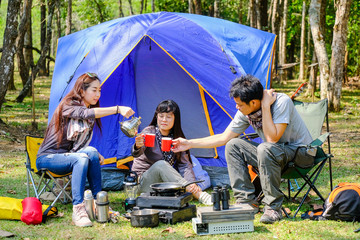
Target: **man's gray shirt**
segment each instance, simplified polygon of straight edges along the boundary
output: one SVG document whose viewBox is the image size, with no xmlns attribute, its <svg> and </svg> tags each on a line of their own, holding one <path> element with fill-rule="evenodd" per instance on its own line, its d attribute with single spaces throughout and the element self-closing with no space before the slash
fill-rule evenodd
<svg viewBox="0 0 360 240">
<path fill-rule="evenodd" d="M 281 93 L 277 93 L 275 102 L 271 106 L 271 113 L 274 124 L 286 123 L 287 125 L 286 129 L 284 133 L 278 142 L 279 143 L 286 143 L 295 146 L 306 145 L 312 142 L 312 138 L 305 124 L 296 110 L 292 101 L 286 94 Z M 239 111 L 237 111 L 236 115 L 227 128 L 236 133 L 240 134 L 244 132 L 250 125 L 248 118 Z M 262 128 L 258 128 L 260 129 L 255 129 L 256 133 L 260 136 L 263 141 L 266 142 Z"/>
</svg>

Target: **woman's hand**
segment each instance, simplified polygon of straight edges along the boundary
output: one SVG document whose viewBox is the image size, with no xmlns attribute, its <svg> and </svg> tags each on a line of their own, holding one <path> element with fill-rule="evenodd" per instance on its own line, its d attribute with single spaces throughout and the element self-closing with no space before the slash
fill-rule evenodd
<svg viewBox="0 0 360 240">
<path fill-rule="evenodd" d="M 200 195 L 200 194 L 202 191 L 202 190 L 197 184 L 193 183 L 194 184 L 191 184 L 186 187 L 186 191 L 192 193 L 195 198 L 198 199 L 199 199 Z"/>
<path fill-rule="evenodd" d="M 122 106 L 118 106 L 119 113 L 123 116 L 127 118 L 128 118 L 134 114 L 135 113 L 130 107 Z"/>
<path fill-rule="evenodd" d="M 101 166 L 102 165 L 104 164 L 104 157 L 99 153 L 98 152 L 99 156 L 99 160 Z"/>
<path fill-rule="evenodd" d="M 144 136 L 142 134 L 138 134 L 140 135 L 137 135 L 135 139 L 135 143 L 136 149 L 138 149 L 142 147 L 143 145 L 144 147 Z"/>
</svg>

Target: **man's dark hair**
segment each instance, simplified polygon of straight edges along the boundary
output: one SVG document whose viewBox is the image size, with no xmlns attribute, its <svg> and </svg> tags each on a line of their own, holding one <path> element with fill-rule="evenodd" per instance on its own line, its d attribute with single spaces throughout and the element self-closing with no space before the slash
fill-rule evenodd
<svg viewBox="0 0 360 240">
<path fill-rule="evenodd" d="M 230 97 L 235 98 L 239 97 L 241 101 L 247 104 L 249 104 L 250 101 L 255 99 L 262 100 L 263 95 L 263 91 L 264 89 L 259 79 L 251 75 L 246 75 L 235 79 L 232 83 L 231 85 L 230 92 Z"/>
</svg>

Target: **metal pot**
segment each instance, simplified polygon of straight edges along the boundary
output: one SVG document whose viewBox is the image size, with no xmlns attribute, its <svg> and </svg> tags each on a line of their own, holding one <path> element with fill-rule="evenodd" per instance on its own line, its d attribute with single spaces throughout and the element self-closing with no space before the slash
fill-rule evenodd
<svg viewBox="0 0 360 240">
<path fill-rule="evenodd" d="M 184 184 L 173 182 L 155 183 L 150 185 L 150 186 L 155 192 L 162 193 L 164 192 L 169 193 L 176 192 L 180 190 L 187 188 L 185 187 L 194 183 L 199 183 L 205 181 L 203 180 L 198 180 L 200 181 L 195 181 Z"/>
<path fill-rule="evenodd" d="M 159 212 L 158 210 L 150 209 L 145 209 L 141 210 L 137 210 L 133 211 L 130 213 L 131 217 L 131 225 L 134 227 L 155 227 L 159 225 Z"/>
</svg>

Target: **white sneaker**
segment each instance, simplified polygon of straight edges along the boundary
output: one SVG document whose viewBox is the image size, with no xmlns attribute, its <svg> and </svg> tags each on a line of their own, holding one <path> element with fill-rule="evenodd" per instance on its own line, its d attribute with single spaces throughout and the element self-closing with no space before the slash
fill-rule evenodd
<svg viewBox="0 0 360 240">
<path fill-rule="evenodd" d="M 75 205 L 73 207 L 72 221 L 76 226 L 83 227 L 89 227 L 93 225 L 90 219 L 89 218 L 85 208 L 85 204 L 83 203 Z"/>
<path fill-rule="evenodd" d="M 213 205 L 211 197 L 211 195 L 204 191 L 200 193 L 200 195 L 199 199 L 198 199 L 200 203 L 210 206 L 211 205 Z"/>
</svg>

